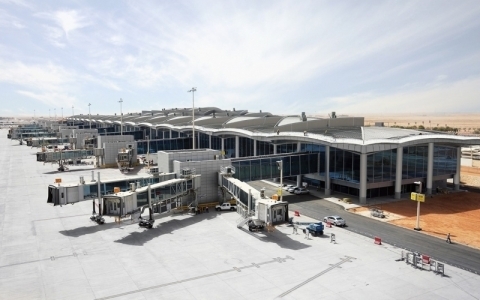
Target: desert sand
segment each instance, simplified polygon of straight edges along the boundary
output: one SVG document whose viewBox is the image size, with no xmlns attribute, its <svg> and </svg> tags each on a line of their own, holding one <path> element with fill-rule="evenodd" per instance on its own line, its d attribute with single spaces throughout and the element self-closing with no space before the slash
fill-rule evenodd
<svg viewBox="0 0 480 300">
<path fill-rule="evenodd" d="M 365 125 L 369 125 L 373 126 L 376 122 L 384 122 L 385 126 L 418 126 L 422 125 L 427 129 L 435 127 L 449 127 L 458 128 L 460 134 L 465 134 L 472 133 L 476 129 L 480 129 L 480 113 L 473 113 L 471 114 L 397 114 L 399 115 L 391 114 L 385 115 L 377 114 L 365 115 Z"/>
</svg>

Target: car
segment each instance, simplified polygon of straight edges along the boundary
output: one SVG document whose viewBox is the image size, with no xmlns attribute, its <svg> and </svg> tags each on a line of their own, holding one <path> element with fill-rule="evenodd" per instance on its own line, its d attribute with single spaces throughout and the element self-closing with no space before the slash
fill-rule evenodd
<svg viewBox="0 0 480 300">
<path fill-rule="evenodd" d="M 249 231 L 260 231 L 264 229 L 265 223 L 262 221 L 256 219 L 253 219 L 249 220 L 247 224 L 248 224 Z"/>
<path fill-rule="evenodd" d="M 296 186 L 292 185 L 284 185 L 283 188 L 283 190 L 287 191 L 291 188 L 294 188 Z"/>
<path fill-rule="evenodd" d="M 342 218 L 339 216 L 327 216 L 322 220 L 326 223 L 330 223 L 336 226 L 346 227 L 346 221 Z"/>
<path fill-rule="evenodd" d="M 296 190 L 300 188 L 301 187 L 295 186 L 290 188 L 287 190 L 287 191 L 291 193 L 294 193 L 295 191 Z"/>
<path fill-rule="evenodd" d="M 305 188 L 299 188 L 295 190 L 294 193 L 298 195 L 307 194 L 309 194 L 309 190 L 308 190 Z"/>
</svg>

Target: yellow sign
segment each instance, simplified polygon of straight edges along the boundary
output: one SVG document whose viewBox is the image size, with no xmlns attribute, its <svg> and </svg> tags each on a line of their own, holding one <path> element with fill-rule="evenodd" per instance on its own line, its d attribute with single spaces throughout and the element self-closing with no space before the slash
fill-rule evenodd
<svg viewBox="0 0 480 300">
<path fill-rule="evenodd" d="M 282 195 L 282 190 L 280 187 L 277 191 L 277 195 L 280 196 Z"/>
<path fill-rule="evenodd" d="M 421 202 L 425 202 L 425 194 L 423 194 L 412 192 L 411 195 L 411 200 Z"/>
<path fill-rule="evenodd" d="M 425 202 L 425 194 L 417 194 L 417 201 L 421 202 Z"/>
</svg>

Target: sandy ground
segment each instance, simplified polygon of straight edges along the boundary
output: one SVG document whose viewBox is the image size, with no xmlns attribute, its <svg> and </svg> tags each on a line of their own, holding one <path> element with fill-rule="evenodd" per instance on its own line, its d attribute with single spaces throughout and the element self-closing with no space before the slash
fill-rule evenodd
<svg viewBox="0 0 480 300">
<path fill-rule="evenodd" d="M 424 233 L 445 239 L 447 234 L 450 233 L 452 242 L 466 245 L 480 249 L 480 194 L 471 192 L 457 192 L 448 194 L 436 195 L 432 198 L 427 198 L 425 202 L 421 204 L 420 223 L 420 227 Z M 402 201 L 387 203 L 375 206 L 384 211 L 386 216 L 385 219 L 378 219 L 395 225 L 411 229 L 416 228 L 416 213 L 417 205 L 415 201 L 409 200 L 402 200 Z M 354 212 L 364 215 L 370 215 L 369 207 L 356 208 Z"/>
<path fill-rule="evenodd" d="M 475 248 L 480 249 L 480 168 L 474 168 L 462 167 L 461 176 L 461 180 L 462 186 L 477 188 L 469 192 L 455 192 L 447 194 L 436 194 L 431 198 L 427 198 L 425 202 L 421 203 L 420 216 L 420 227 L 424 233 L 444 239 L 450 232 L 452 242 L 467 245 Z M 416 216 L 417 202 L 410 200 L 404 200 L 400 201 L 374 205 L 375 207 L 384 211 L 385 219 L 376 218 L 376 219 L 399 226 L 411 229 L 416 228 Z M 370 210 L 373 207 L 362 207 L 349 210 L 362 215 L 371 217 Z"/>
<path fill-rule="evenodd" d="M 415 126 L 423 125 L 425 128 L 438 127 L 443 127 L 447 126 L 461 129 L 460 130 L 459 134 L 469 134 L 475 129 L 480 129 L 480 114 L 439 114 L 435 115 L 421 114 L 401 114 L 397 115 L 365 115 L 365 125 L 373 125 L 377 122 L 384 122 L 386 126 Z"/>
</svg>

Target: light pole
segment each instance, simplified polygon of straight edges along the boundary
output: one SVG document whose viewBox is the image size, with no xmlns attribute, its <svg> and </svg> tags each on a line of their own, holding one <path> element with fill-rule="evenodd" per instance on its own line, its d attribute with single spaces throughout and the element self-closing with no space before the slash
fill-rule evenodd
<svg viewBox="0 0 480 300">
<path fill-rule="evenodd" d="M 196 87 L 192 87 L 192 89 L 187 92 L 192 92 L 192 141 L 193 145 L 192 149 L 195 150 L 195 136 L 194 119 L 194 92 L 196 91 Z"/>
<path fill-rule="evenodd" d="M 51 109 L 49 109 L 49 120 L 51 117 Z"/>
<path fill-rule="evenodd" d="M 74 106 L 72 104 L 72 116 L 74 116 Z"/>
<path fill-rule="evenodd" d="M 36 115 L 35 113 L 35 109 L 34 111 L 34 120 Z"/>
<path fill-rule="evenodd" d="M 63 121 L 63 107 L 61 107 L 61 111 L 62 119 Z"/>
<path fill-rule="evenodd" d="M 123 101 L 121 97 L 120 100 L 118 102 L 120 103 L 121 117 L 121 135 L 123 135 L 123 118 L 122 105 Z"/>
<path fill-rule="evenodd" d="M 280 170 L 280 187 L 278 191 L 279 191 L 280 195 L 280 201 L 282 201 L 283 197 L 283 160 L 281 160 L 276 162 L 279 170 Z"/>
<path fill-rule="evenodd" d="M 88 104 L 89 108 L 89 126 L 91 130 L 91 118 L 90 109 L 91 103 Z"/>
<path fill-rule="evenodd" d="M 418 198 L 418 194 L 422 194 L 422 182 L 418 181 L 413 183 L 419 186 L 419 193 L 416 193 L 415 196 L 417 203 L 417 210 L 416 227 L 413 229 L 417 231 L 421 231 L 420 224 L 419 226 L 420 210 L 420 202 Z"/>
<path fill-rule="evenodd" d="M 56 108 L 54 108 L 54 120 L 56 121 L 57 120 L 56 117 Z"/>
</svg>

